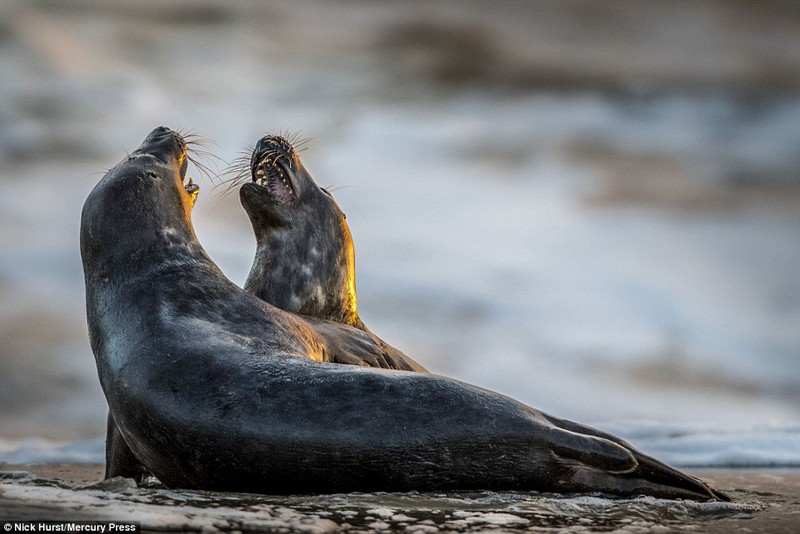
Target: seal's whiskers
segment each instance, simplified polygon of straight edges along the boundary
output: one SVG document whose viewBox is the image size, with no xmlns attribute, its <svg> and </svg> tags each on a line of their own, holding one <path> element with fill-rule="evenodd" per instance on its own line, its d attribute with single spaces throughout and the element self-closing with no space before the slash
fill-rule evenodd
<svg viewBox="0 0 800 534">
<path fill-rule="evenodd" d="M 213 183 L 217 183 L 219 179 L 218 173 L 211 168 L 211 162 L 219 163 L 223 160 L 206 148 L 210 146 L 217 146 L 214 141 L 204 137 L 197 133 L 190 130 L 181 130 L 177 132 L 183 140 L 186 146 L 186 157 L 195 167 L 202 176 Z"/>
</svg>

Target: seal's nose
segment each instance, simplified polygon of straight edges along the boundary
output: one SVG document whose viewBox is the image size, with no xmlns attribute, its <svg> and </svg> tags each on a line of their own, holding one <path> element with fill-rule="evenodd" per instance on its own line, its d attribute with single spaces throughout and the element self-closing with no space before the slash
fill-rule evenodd
<svg viewBox="0 0 800 534">
<path fill-rule="evenodd" d="M 157 137 L 167 135 L 175 132 L 173 130 L 167 127 L 163 126 L 159 126 L 152 131 L 148 135 L 148 137 Z"/>
<path fill-rule="evenodd" d="M 266 154 L 275 154 L 286 158 L 291 162 L 295 155 L 293 146 L 288 140 L 280 136 L 271 135 L 260 138 L 253 151 L 251 158 L 251 168 L 255 166 Z"/>
<path fill-rule="evenodd" d="M 172 158 L 181 159 L 186 147 L 186 143 L 180 134 L 169 128 L 162 126 L 151 131 L 145 139 L 142 144 L 135 152 L 154 156 L 165 162 Z"/>
</svg>

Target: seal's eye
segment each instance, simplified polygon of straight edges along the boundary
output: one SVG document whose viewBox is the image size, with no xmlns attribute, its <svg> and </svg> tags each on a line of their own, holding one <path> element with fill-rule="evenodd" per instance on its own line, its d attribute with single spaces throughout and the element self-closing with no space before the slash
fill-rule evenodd
<svg viewBox="0 0 800 534">
<path fill-rule="evenodd" d="M 325 188 L 324 187 L 320 187 L 321 190 L 328 196 L 332 198 L 333 198 L 331 193 Z"/>
</svg>

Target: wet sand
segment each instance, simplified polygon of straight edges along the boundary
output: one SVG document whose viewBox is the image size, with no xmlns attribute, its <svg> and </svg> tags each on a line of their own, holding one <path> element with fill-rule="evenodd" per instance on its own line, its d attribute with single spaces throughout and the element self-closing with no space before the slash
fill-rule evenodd
<svg viewBox="0 0 800 534">
<path fill-rule="evenodd" d="M 706 470 L 693 472 L 729 494 L 735 503 L 687 503 L 644 498 L 628 500 L 612 500 L 588 496 L 570 497 L 537 494 L 479 492 L 442 494 L 356 494 L 325 496 L 267 496 L 138 488 L 130 480 L 118 479 L 100 483 L 104 467 L 100 464 L 0 465 L 0 472 L 18 472 L 16 481 L 8 475 L 0 483 L 0 520 L 65 520 L 91 519 L 141 522 L 143 531 L 358 532 L 383 531 L 434 532 L 531 532 L 550 531 L 589 532 L 665 532 L 698 531 L 714 533 L 796 533 L 800 522 L 800 470 L 769 469 L 747 470 Z M 20 472 L 33 474 L 26 478 Z"/>
</svg>

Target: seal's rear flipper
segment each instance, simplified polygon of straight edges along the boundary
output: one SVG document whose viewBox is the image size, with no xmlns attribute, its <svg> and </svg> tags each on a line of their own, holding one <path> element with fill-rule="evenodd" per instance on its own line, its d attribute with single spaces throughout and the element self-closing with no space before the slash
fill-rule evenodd
<svg viewBox="0 0 800 534">
<path fill-rule="evenodd" d="M 611 493 L 628 494 L 641 487 L 641 494 L 655 495 L 659 494 L 669 498 L 685 498 L 696 499 L 701 498 L 729 502 L 731 498 L 710 486 L 701 480 L 681 472 L 638 451 L 626 441 L 591 427 L 542 413 L 541 415 L 555 427 L 553 434 L 554 450 L 559 456 L 575 459 L 584 466 L 576 468 L 575 476 L 595 487 L 599 484 L 599 478 L 620 475 L 614 486 L 617 490 Z M 613 462 L 616 454 L 610 445 L 614 445 L 625 451 L 635 464 L 628 470 L 621 469 L 622 464 Z M 558 434 L 555 429 L 562 431 L 565 435 L 556 440 Z"/>
<path fill-rule="evenodd" d="M 729 502 L 732 500 L 729 496 L 722 492 L 713 488 L 698 478 L 688 475 L 670 467 L 655 459 L 637 452 L 636 456 L 640 466 L 634 475 L 665 486 L 672 486 L 704 495 L 710 500 L 715 500 Z"/>
<path fill-rule="evenodd" d="M 587 466 L 599 469 L 614 474 L 630 473 L 638 467 L 638 463 L 632 451 L 619 444 L 604 438 L 575 432 L 556 427 L 551 430 L 552 451 L 560 457 L 573 459 Z"/>
<path fill-rule="evenodd" d="M 588 435 L 554 426 L 550 437 L 553 452 L 563 459 L 572 460 L 571 482 L 585 485 L 588 489 L 600 490 L 611 494 L 624 495 L 646 494 L 666 498 L 683 498 L 728 501 L 732 500 L 726 495 L 715 490 L 700 480 L 685 474 L 637 451 L 623 442 L 612 441 L 598 435 Z"/>
</svg>

